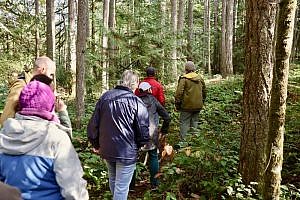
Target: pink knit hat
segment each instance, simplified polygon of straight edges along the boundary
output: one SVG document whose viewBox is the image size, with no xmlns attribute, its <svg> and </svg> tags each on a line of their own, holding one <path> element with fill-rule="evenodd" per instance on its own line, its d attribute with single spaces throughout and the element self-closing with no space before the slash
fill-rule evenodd
<svg viewBox="0 0 300 200">
<path fill-rule="evenodd" d="M 52 113 L 55 107 L 55 97 L 53 92 L 51 88 L 47 85 L 41 82 L 37 81 L 34 80 L 24 87 L 19 97 L 20 112 L 18 113 L 25 115 L 32 115 L 36 116 L 52 121 L 58 121 L 57 117 Z"/>
</svg>

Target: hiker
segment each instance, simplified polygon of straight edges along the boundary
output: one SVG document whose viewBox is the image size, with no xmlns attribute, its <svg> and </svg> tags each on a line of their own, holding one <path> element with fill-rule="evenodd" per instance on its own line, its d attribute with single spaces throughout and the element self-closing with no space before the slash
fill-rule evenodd
<svg viewBox="0 0 300 200">
<path fill-rule="evenodd" d="M 16 109 L 17 109 L 19 96 L 24 86 L 29 83 L 30 79 L 35 75 L 40 74 L 44 74 L 51 78 L 52 79 L 54 79 L 56 68 L 55 63 L 49 58 L 45 56 L 43 56 L 37 58 L 34 64 L 34 67 L 32 75 L 27 71 L 21 75 L 13 82 L 11 84 L 4 108 L 0 118 L 0 125 L 3 126 L 3 124 L 6 119 L 15 117 Z"/>
<path fill-rule="evenodd" d="M 96 107 L 87 127 L 88 138 L 94 149 L 92 150 L 96 153 L 99 153 L 102 158 L 106 161 L 109 175 L 109 186 L 114 200 L 123 200 L 127 199 L 129 189 L 129 185 L 134 171 L 136 167 L 138 149 L 149 142 L 149 119 L 147 109 L 141 99 L 132 93 L 138 87 L 138 75 L 134 72 L 130 70 L 126 70 L 122 75 L 122 82 L 113 89 L 106 92 L 102 95 L 96 105 Z"/>
<path fill-rule="evenodd" d="M 83 170 L 78 156 L 69 138 L 60 125 L 57 117 L 53 112 L 55 104 L 55 96 L 51 88 L 47 85 L 41 82 L 34 80 L 27 84 L 22 90 L 19 96 L 19 109 L 14 118 L 8 118 L 5 122 L 0 132 L 0 180 L 21 190 L 22 195 L 22 199 L 41 199 L 45 200 L 49 199 L 63 199 L 86 200 L 89 198 L 86 188 L 86 182 L 83 178 Z"/>
<path fill-rule="evenodd" d="M 159 183 L 157 178 L 155 177 L 159 171 L 158 151 L 157 150 L 159 141 L 159 137 L 164 137 L 168 133 L 169 125 L 171 120 L 169 115 L 167 111 L 152 94 L 152 89 L 151 85 L 147 82 L 141 82 L 139 85 L 139 96 L 147 107 L 149 115 L 149 128 L 150 140 L 142 149 L 143 151 L 147 151 L 149 156 L 149 162 L 150 180 L 151 188 L 156 189 Z M 159 123 L 159 115 L 163 120 L 162 126 L 160 130 L 158 129 Z"/>
<path fill-rule="evenodd" d="M 155 76 L 156 74 L 156 69 L 153 67 L 149 67 L 146 69 L 146 73 L 147 77 L 144 78 L 143 82 L 147 82 L 151 85 L 152 95 L 159 101 L 162 106 L 165 106 L 165 99 L 164 90 L 162 84 L 158 81 L 157 80 Z M 136 95 L 139 95 L 139 91 L 138 88 L 135 92 Z"/>
<path fill-rule="evenodd" d="M 175 105 L 176 109 L 180 112 L 180 133 L 181 139 L 184 139 L 188 131 L 192 128 L 197 128 L 199 115 L 200 111 L 204 105 L 204 101 L 206 97 L 206 90 L 205 83 L 201 75 L 200 75 L 195 72 L 196 68 L 192 61 L 188 61 L 185 65 L 185 75 L 180 76 L 175 94 Z"/>
</svg>

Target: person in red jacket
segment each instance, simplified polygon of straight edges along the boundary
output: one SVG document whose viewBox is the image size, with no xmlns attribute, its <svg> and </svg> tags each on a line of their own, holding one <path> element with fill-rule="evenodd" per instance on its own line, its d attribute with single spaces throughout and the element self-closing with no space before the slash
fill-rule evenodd
<svg viewBox="0 0 300 200">
<path fill-rule="evenodd" d="M 156 70 L 154 67 L 149 67 L 146 69 L 146 73 L 147 77 L 143 78 L 145 79 L 140 82 L 148 82 L 151 86 L 152 91 L 152 95 L 159 101 L 161 105 L 165 106 L 165 99 L 164 90 L 162 84 L 158 81 L 157 81 L 155 76 Z M 139 91 L 137 89 L 135 92 L 136 95 L 139 95 Z"/>
</svg>

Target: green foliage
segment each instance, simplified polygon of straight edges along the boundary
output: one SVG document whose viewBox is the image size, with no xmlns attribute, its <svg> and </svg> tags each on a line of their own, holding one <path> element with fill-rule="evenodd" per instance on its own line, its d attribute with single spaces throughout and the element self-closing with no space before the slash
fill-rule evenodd
<svg viewBox="0 0 300 200">
<path fill-rule="evenodd" d="M 73 78 L 75 78 L 75 74 L 72 73 L 70 69 L 65 69 L 64 67 L 58 66 L 56 72 L 56 78 L 57 84 L 64 88 L 68 93 L 70 95 L 72 92 L 72 88 Z"/>
<path fill-rule="evenodd" d="M 300 189 L 295 186 L 296 185 L 290 184 L 286 184 L 288 185 L 281 185 L 281 193 L 280 198 L 282 199 L 289 200 L 300 199 Z"/>
</svg>

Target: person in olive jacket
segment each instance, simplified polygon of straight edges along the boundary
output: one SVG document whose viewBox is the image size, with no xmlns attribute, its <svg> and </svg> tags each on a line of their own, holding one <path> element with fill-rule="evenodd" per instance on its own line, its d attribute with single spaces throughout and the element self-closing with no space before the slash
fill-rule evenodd
<svg viewBox="0 0 300 200">
<path fill-rule="evenodd" d="M 180 76 L 177 87 L 175 95 L 175 106 L 178 111 L 180 111 L 180 135 L 183 140 L 187 133 L 191 128 L 197 128 L 198 120 L 200 111 L 203 107 L 206 96 L 206 89 L 204 80 L 201 75 L 197 74 L 195 71 L 196 69 L 194 64 L 192 61 L 188 61 L 185 65 L 185 75 Z"/>
</svg>

